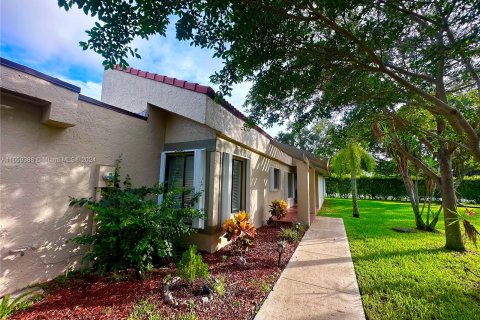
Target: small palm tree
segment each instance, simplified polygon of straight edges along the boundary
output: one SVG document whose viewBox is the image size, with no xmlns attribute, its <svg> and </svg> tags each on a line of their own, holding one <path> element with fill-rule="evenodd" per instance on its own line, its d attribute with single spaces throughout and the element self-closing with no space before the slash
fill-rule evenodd
<svg viewBox="0 0 480 320">
<path fill-rule="evenodd" d="M 358 199 L 356 177 L 362 173 L 363 171 L 370 172 L 374 170 L 376 164 L 374 158 L 357 143 L 355 142 L 349 142 L 346 147 L 338 151 L 332 159 L 331 162 L 332 171 L 340 175 L 345 174 L 350 174 L 351 178 L 352 191 L 353 213 L 353 217 L 358 217 L 360 216 L 357 199 Z"/>
</svg>

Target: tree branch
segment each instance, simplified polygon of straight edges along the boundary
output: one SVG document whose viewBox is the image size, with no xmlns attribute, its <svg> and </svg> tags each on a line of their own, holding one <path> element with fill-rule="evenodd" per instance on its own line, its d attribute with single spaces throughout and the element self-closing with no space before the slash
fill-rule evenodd
<svg viewBox="0 0 480 320">
<path fill-rule="evenodd" d="M 420 79 L 429 82 L 433 84 L 435 81 L 433 78 L 427 75 L 424 75 L 409 71 L 402 68 L 394 65 L 390 63 L 385 63 L 385 67 L 386 66 L 402 74 L 410 77 Z"/>
<path fill-rule="evenodd" d="M 469 59 L 468 59 L 463 51 L 459 51 L 459 55 L 462 62 L 475 83 L 477 87 L 477 90 L 480 97 L 480 77 L 471 63 Z M 439 1 L 435 1 L 436 8 L 440 15 L 443 23 L 442 24 L 443 29 L 445 32 L 449 41 L 450 45 L 453 47 L 457 42 L 453 33 L 450 27 L 448 20 L 440 6 L 438 2 Z"/>
<path fill-rule="evenodd" d="M 390 133 L 392 140 L 397 151 L 405 157 L 424 172 L 424 173 L 432 179 L 437 183 L 440 184 L 440 179 L 439 175 L 432 170 L 429 166 L 419 159 L 408 152 L 401 144 L 398 138 L 395 134 L 391 133 Z"/>
</svg>

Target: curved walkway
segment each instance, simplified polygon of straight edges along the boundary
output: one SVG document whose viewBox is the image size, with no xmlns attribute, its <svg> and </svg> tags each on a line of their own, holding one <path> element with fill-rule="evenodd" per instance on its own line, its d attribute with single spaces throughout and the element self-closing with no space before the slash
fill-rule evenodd
<svg viewBox="0 0 480 320">
<path fill-rule="evenodd" d="M 311 225 L 279 279 L 257 314 L 254 320 L 291 319 L 343 319 L 354 320 L 359 319 L 364 320 L 365 316 L 346 234 L 342 218 L 317 217 Z"/>
</svg>

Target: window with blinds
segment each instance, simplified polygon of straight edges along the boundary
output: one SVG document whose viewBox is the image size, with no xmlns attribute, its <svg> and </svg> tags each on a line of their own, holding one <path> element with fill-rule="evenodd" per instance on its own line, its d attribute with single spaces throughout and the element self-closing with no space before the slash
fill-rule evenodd
<svg viewBox="0 0 480 320">
<path fill-rule="evenodd" d="M 179 206 L 184 207 L 190 203 L 193 197 L 194 179 L 194 155 L 191 153 L 185 153 L 181 154 L 172 154 L 167 156 L 166 161 L 166 181 L 165 181 L 168 191 L 184 187 L 193 190 L 190 192 L 177 195 L 177 202 Z"/>
<path fill-rule="evenodd" d="M 288 172 L 288 179 L 287 194 L 288 198 L 292 198 L 294 197 L 293 186 L 293 173 Z"/>
<path fill-rule="evenodd" d="M 280 170 L 276 168 L 274 168 L 273 175 L 273 180 L 274 178 L 273 185 L 275 190 L 279 190 L 280 188 Z"/>
<path fill-rule="evenodd" d="M 232 180 L 231 203 L 231 212 L 235 213 L 242 210 L 243 192 L 244 181 L 243 174 L 243 161 L 235 159 L 233 159 L 232 166 Z"/>
</svg>

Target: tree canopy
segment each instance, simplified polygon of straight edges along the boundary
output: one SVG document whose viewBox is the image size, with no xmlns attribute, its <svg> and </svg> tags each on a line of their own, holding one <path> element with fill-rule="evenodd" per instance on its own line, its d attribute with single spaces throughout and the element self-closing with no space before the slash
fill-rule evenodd
<svg viewBox="0 0 480 320">
<path fill-rule="evenodd" d="M 287 130 L 280 132 L 277 137 L 277 140 L 281 142 L 315 154 L 323 158 L 331 158 L 337 150 L 341 148 L 345 142 L 342 132 L 337 128 L 333 122 L 326 119 L 321 119 L 318 121 L 313 122 L 309 125 L 303 126 L 293 123 L 289 123 Z"/>
<path fill-rule="evenodd" d="M 81 44 L 85 49 L 93 49 L 105 57 L 105 66 L 112 67 L 114 63 L 126 64 L 128 55 L 139 54 L 130 45 L 136 35 L 145 38 L 155 34 L 164 34 L 172 15 L 179 17 L 176 23 L 178 39 L 191 41 L 195 45 L 213 49 L 216 56 L 225 60 L 224 68 L 212 76 L 213 81 L 219 83 L 223 93 L 228 94 L 232 84 L 247 80 L 254 83 L 247 101 L 252 119 L 269 124 L 283 122 L 285 114 L 294 115 L 296 120 L 302 121 L 320 116 L 328 116 L 335 107 L 361 103 L 367 104 L 372 108 L 381 108 L 386 104 L 383 91 L 394 91 L 403 94 L 390 101 L 397 103 L 415 100 L 420 106 L 433 114 L 442 116 L 452 127 L 468 152 L 480 160 L 478 121 L 479 106 L 469 106 L 467 110 L 461 110 L 448 102 L 447 93 L 460 92 L 466 88 L 475 88 L 480 93 L 479 63 L 480 41 L 480 6 L 478 0 L 443 1 L 439 0 L 411 1 L 368 0 L 330 1 L 226 0 L 161 1 L 150 0 L 136 1 L 59 0 L 59 5 L 67 9 L 77 5 L 89 14 L 98 16 L 100 22 L 88 31 L 89 39 Z M 464 112 L 478 113 L 475 121 L 467 121 Z"/>
<path fill-rule="evenodd" d="M 250 80 L 253 84 L 246 102 L 252 122 L 267 124 L 281 123 L 289 119 L 301 124 L 320 118 L 327 118 L 335 111 L 347 111 L 360 116 L 367 110 L 370 114 L 395 115 L 401 107 L 409 106 L 424 111 L 431 117 L 433 125 L 420 134 L 414 135 L 426 146 L 431 146 L 439 165 L 435 172 L 418 157 L 403 147 L 401 140 L 396 146 L 410 162 L 416 163 L 427 175 L 437 176 L 440 184 L 446 222 L 447 248 L 464 250 L 459 225 L 450 223 L 456 216 L 456 200 L 452 170 L 452 153 L 459 149 L 468 154 L 478 163 L 480 159 L 480 6 L 479 0 L 419 0 L 348 0 L 344 1 L 236 0 L 182 0 L 176 1 L 134 0 L 58 0 L 59 5 L 67 10 L 76 5 L 87 14 L 96 15 L 100 21 L 88 33 L 89 38 L 80 44 L 85 49 L 92 49 L 105 57 L 104 66 L 110 69 L 116 63 L 126 67 L 128 55 L 138 56 L 138 51 L 130 46 L 135 37 L 147 38 L 155 34 L 165 35 L 166 27 L 176 14 L 177 39 L 190 41 L 192 45 L 212 49 L 215 56 L 223 59 L 224 67 L 210 78 L 220 86 L 221 94 L 228 95 L 233 84 Z M 474 98 L 464 99 L 470 93 Z"/>
</svg>

